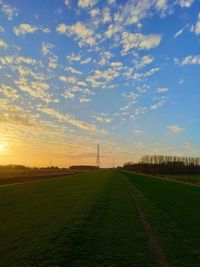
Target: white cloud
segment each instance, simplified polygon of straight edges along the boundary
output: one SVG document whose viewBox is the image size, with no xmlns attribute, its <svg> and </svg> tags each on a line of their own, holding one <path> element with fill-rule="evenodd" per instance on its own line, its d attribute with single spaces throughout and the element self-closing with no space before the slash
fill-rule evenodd
<svg viewBox="0 0 200 267">
<path fill-rule="evenodd" d="M 160 100 L 160 101 L 156 103 L 151 105 L 149 109 L 151 110 L 155 110 L 161 107 L 165 104 L 165 100 Z"/>
<path fill-rule="evenodd" d="M 77 81 L 78 80 L 74 77 L 70 76 L 61 76 L 60 75 L 59 80 L 64 82 L 69 83 L 75 84 Z"/>
<path fill-rule="evenodd" d="M 93 9 L 89 11 L 91 12 L 89 12 L 92 18 L 97 17 L 95 16 L 100 15 L 100 9 L 96 8 Z"/>
<path fill-rule="evenodd" d="M 91 59 L 93 58 L 89 57 L 85 59 L 80 62 L 80 64 L 87 64 L 93 60 Z"/>
<path fill-rule="evenodd" d="M 13 32 L 14 30 L 14 33 L 18 36 L 23 35 L 36 33 L 34 32 L 38 31 L 39 28 L 36 26 L 25 23 L 22 23 L 24 24 L 20 24 L 18 27 L 14 27 Z"/>
<path fill-rule="evenodd" d="M 195 0 L 179 0 L 178 2 L 181 7 L 190 7 L 194 1 Z"/>
<path fill-rule="evenodd" d="M 0 2 L 1 8 L 2 13 L 9 19 L 7 20 L 12 20 L 14 16 L 18 16 L 19 12 L 19 10 L 17 8 L 13 7 L 8 4 L 4 4 L 3 2 Z"/>
<path fill-rule="evenodd" d="M 111 22 L 111 20 L 110 9 L 108 8 L 104 8 L 102 12 L 102 22 L 105 23 Z"/>
<path fill-rule="evenodd" d="M 4 49 L 8 48 L 8 46 L 6 42 L 4 40 L 0 39 L 0 47 L 4 48 Z"/>
<path fill-rule="evenodd" d="M 150 16 L 151 16 L 151 9 L 156 9 L 156 11 L 161 12 L 161 15 L 168 10 L 168 5 L 167 0 L 151 0 L 153 1 L 145 0 L 139 0 L 141 1 L 135 0 L 128 0 L 130 1 L 126 1 L 126 2 L 122 9 L 121 13 L 119 13 L 118 18 L 116 16 L 116 21 L 120 22 L 121 24 L 128 25 L 134 24 L 138 27 L 142 28 L 141 20 L 142 20 Z"/>
<path fill-rule="evenodd" d="M 196 55 L 194 56 L 190 55 L 186 57 L 182 60 L 181 65 L 187 65 L 196 64 L 200 64 L 200 55 Z"/>
<path fill-rule="evenodd" d="M 22 64 L 35 65 L 39 64 L 39 62 L 38 62 L 34 59 L 29 57 L 15 56 L 6 56 L 4 57 L 0 57 L 0 63 L 4 65 L 15 64 Z"/>
<path fill-rule="evenodd" d="M 93 85 L 98 80 L 102 80 L 102 79 L 108 82 L 112 81 L 113 79 L 118 77 L 119 75 L 119 71 L 115 68 L 109 68 L 105 70 L 98 70 L 97 68 L 91 76 L 87 78 L 87 81 L 91 82 Z"/>
<path fill-rule="evenodd" d="M 167 5 L 167 0 L 156 0 L 156 5 L 155 3 L 156 8 L 161 9 L 166 9 Z"/>
<path fill-rule="evenodd" d="M 55 55 L 53 55 L 49 57 L 49 62 L 48 66 L 53 69 L 57 68 L 58 64 L 57 63 L 58 57 Z"/>
<path fill-rule="evenodd" d="M 167 129 L 172 133 L 179 133 L 183 131 L 184 129 L 180 127 L 181 126 L 174 124 L 176 125 L 173 125 L 167 126 Z"/>
<path fill-rule="evenodd" d="M 179 85 L 184 83 L 184 80 L 182 79 L 181 78 L 178 82 Z"/>
<path fill-rule="evenodd" d="M 38 73 L 32 70 L 34 69 L 31 68 L 26 66 L 20 65 L 16 67 L 16 68 L 19 73 L 20 77 L 24 79 L 25 80 L 29 79 L 28 78 L 28 77 L 32 77 L 33 78 L 36 80 L 40 81 L 44 81 L 46 79 L 45 76 L 40 73 Z"/>
<path fill-rule="evenodd" d="M 82 81 L 78 81 L 77 85 L 80 86 L 86 87 L 88 85 L 86 83 Z"/>
<path fill-rule="evenodd" d="M 65 0 L 65 2 L 64 2 L 66 6 L 68 6 L 69 8 L 70 4 L 70 0 Z"/>
<path fill-rule="evenodd" d="M 126 54 L 130 49 L 135 48 L 141 50 L 148 50 L 153 48 L 159 45 L 162 39 L 160 35 L 153 34 L 147 35 L 146 35 L 139 33 L 135 33 L 123 32 L 122 36 L 123 52 L 124 53 Z"/>
<path fill-rule="evenodd" d="M 75 74 L 81 75 L 82 73 L 82 72 L 72 67 L 69 66 L 64 69 L 64 70 L 72 73 Z"/>
<path fill-rule="evenodd" d="M 138 81 L 144 78 L 150 77 L 151 76 L 160 70 L 160 68 L 156 67 L 157 68 L 153 68 L 143 73 L 134 73 L 128 78 L 132 78 L 134 80 L 138 80 Z"/>
<path fill-rule="evenodd" d="M 64 34 L 68 36 L 76 35 L 75 36 L 79 42 L 79 46 L 81 47 L 85 44 L 89 45 L 90 46 L 94 46 L 96 42 L 95 38 L 94 37 L 94 32 L 91 28 L 87 27 L 81 22 L 78 22 L 73 25 L 59 24 L 57 27 L 57 32 L 61 33 L 59 34 Z"/>
<path fill-rule="evenodd" d="M 156 89 L 156 92 L 160 93 L 164 93 L 169 91 L 169 89 L 168 88 L 160 87 Z"/>
<path fill-rule="evenodd" d="M 97 0 L 78 0 L 78 6 L 82 8 L 85 8 L 94 6 L 97 2 Z"/>
<path fill-rule="evenodd" d="M 181 36 L 183 32 L 185 28 L 186 27 L 183 28 L 177 32 L 175 33 L 174 38 L 176 38 L 180 36 L 180 34 Z"/>
<path fill-rule="evenodd" d="M 91 102 L 91 99 L 83 97 L 82 96 L 79 100 L 80 103 L 87 103 Z"/>
<path fill-rule="evenodd" d="M 154 59 L 151 55 L 148 55 L 144 56 L 141 58 L 140 59 L 139 63 L 137 60 L 133 60 L 132 62 L 134 65 L 135 69 L 141 69 L 150 64 L 154 61 Z"/>
<path fill-rule="evenodd" d="M 200 12 L 198 15 L 198 19 L 196 23 L 196 24 L 191 26 L 191 31 L 195 33 L 196 35 L 200 35 Z"/>
<path fill-rule="evenodd" d="M 26 92 L 31 96 L 37 98 L 38 98 L 44 102 L 47 103 L 55 102 L 54 101 L 52 97 L 54 96 L 52 94 L 48 92 L 49 85 L 47 83 L 39 82 L 28 82 L 27 80 L 21 79 L 20 80 L 15 82 L 18 86 L 18 88 L 22 91 Z"/>
<path fill-rule="evenodd" d="M 51 32 L 50 28 L 42 28 L 41 26 L 40 30 L 45 33 L 50 33 Z"/>
<path fill-rule="evenodd" d="M 56 118 L 60 121 L 63 122 L 63 121 L 71 124 L 72 125 L 82 129 L 94 132 L 97 130 L 95 125 L 91 124 L 88 123 L 83 121 L 77 120 L 74 116 L 67 114 L 62 114 L 54 109 L 52 108 L 39 108 L 40 111 Z"/>
<path fill-rule="evenodd" d="M 48 28 L 44 28 L 40 26 L 37 26 L 26 23 L 24 23 L 20 24 L 17 28 L 16 25 L 13 29 L 13 32 L 18 36 L 23 35 L 21 36 L 28 34 L 32 34 L 38 31 L 42 31 L 44 33 L 50 33 L 50 29 Z"/>
<path fill-rule="evenodd" d="M 81 58 L 80 54 L 75 54 L 73 53 L 67 56 L 67 60 L 70 62 L 77 62 L 81 60 Z"/>
<path fill-rule="evenodd" d="M 121 69 L 123 66 L 122 62 L 116 61 L 115 62 L 111 62 L 110 65 L 112 67 L 116 68 L 117 69 Z"/>
<path fill-rule="evenodd" d="M 71 99 L 75 97 L 75 94 L 67 90 L 61 95 L 66 99 Z"/>
<path fill-rule="evenodd" d="M 47 43 L 43 42 L 42 45 L 42 54 L 44 55 L 48 55 L 51 49 L 55 47 L 54 46 L 52 43 Z"/>
<path fill-rule="evenodd" d="M 151 7 L 153 3 L 153 1 L 145 0 L 140 1 L 136 0 L 130 0 L 124 5 L 121 16 L 121 20 L 125 22 L 125 24 L 129 24 L 128 25 L 132 24 L 136 24 L 142 19 L 147 16 L 147 12 Z"/>
<path fill-rule="evenodd" d="M 108 124 L 112 122 L 114 120 L 110 118 L 109 118 L 107 114 L 103 113 L 99 114 L 101 115 L 93 115 L 92 118 L 93 118 L 97 121 L 103 123 L 107 123 Z"/>
<path fill-rule="evenodd" d="M 142 130 L 136 129 L 132 131 L 134 132 L 133 133 L 136 135 L 140 135 L 144 132 Z"/>
<path fill-rule="evenodd" d="M 9 98 L 16 99 L 20 96 L 17 94 L 17 90 L 13 88 L 11 88 L 11 87 L 4 84 L 0 85 L 0 92 L 4 95 Z"/>
<path fill-rule="evenodd" d="M 101 58 L 99 62 L 98 61 L 98 65 L 103 66 L 104 66 L 109 63 L 110 59 L 113 58 L 114 55 L 110 52 L 108 51 L 102 51 L 100 54 L 100 58 Z"/>
</svg>

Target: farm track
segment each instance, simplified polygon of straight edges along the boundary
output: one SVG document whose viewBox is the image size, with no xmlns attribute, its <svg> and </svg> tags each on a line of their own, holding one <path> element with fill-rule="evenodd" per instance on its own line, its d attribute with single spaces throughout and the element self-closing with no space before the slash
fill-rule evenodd
<svg viewBox="0 0 200 267">
<path fill-rule="evenodd" d="M 125 178 L 128 184 L 129 190 L 137 209 L 141 220 L 144 227 L 146 233 L 148 237 L 150 246 L 153 251 L 155 255 L 156 260 L 161 267 L 169 267 L 168 261 L 167 260 L 163 252 L 162 248 L 159 243 L 158 239 L 156 235 L 148 221 L 143 208 L 138 197 L 136 191 L 135 193 L 134 187 L 127 178 Z"/>
</svg>

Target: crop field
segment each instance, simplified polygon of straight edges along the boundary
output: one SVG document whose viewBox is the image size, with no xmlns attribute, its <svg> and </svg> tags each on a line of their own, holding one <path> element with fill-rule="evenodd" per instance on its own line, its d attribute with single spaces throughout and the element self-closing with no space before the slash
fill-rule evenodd
<svg viewBox="0 0 200 267">
<path fill-rule="evenodd" d="M 52 267 L 61 266 L 145 266 L 175 266 L 180 267 L 199 266 L 200 258 L 199 242 L 200 238 L 200 188 L 192 185 L 179 184 L 130 173 L 110 170 L 106 170 L 63 177 L 58 179 L 51 179 L 15 185 L 0 186 L 0 267 L 48 266 Z"/>
</svg>

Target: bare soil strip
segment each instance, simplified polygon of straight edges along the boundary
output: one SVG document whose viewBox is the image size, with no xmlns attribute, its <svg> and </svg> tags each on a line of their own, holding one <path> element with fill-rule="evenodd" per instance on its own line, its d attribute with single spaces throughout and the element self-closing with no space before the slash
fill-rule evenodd
<svg viewBox="0 0 200 267">
<path fill-rule="evenodd" d="M 149 239 L 149 242 L 150 246 L 154 253 L 156 258 L 156 260 L 160 265 L 162 267 L 169 267 L 168 261 L 167 260 L 165 256 L 157 238 L 153 230 L 146 217 L 145 213 L 141 204 L 135 192 L 134 193 L 134 188 L 132 184 L 127 180 L 127 181 L 129 185 L 129 189 L 135 203 L 138 211 L 146 233 Z"/>
</svg>

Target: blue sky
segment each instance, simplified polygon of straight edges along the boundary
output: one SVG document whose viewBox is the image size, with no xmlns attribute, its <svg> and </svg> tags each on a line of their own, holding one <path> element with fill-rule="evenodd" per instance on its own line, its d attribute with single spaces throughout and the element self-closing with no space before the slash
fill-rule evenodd
<svg viewBox="0 0 200 267">
<path fill-rule="evenodd" d="M 19 0 L 12 1 L 0 0 L 0 144 L 1 162 L 41 166 L 48 165 L 51 158 L 54 165 L 63 166 L 74 164 L 95 164 L 96 143 L 100 144 L 102 166 L 111 166 L 114 157 L 116 164 L 139 159 L 143 154 L 169 154 L 199 156 L 200 150 L 200 122 L 199 115 L 200 93 L 200 0 L 179 0 L 175 1 L 163 0 L 129 0 L 125 1 L 109 0 L 105 1 L 91 0 L 81 0 L 75 1 L 65 0 L 31 1 Z"/>
</svg>

